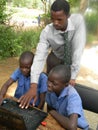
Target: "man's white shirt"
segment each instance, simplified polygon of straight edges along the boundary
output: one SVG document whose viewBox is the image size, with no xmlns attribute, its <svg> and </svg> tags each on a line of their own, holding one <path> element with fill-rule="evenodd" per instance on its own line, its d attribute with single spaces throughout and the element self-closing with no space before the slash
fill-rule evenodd
<svg viewBox="0 0 98 130">
<path fill-rule="evenodd" d="M 64 40 L 61 34 L 61 33 L 65 33 L 59 30 L 56 30 L 53 25 L 53 23 L 50 24 L 49 24 L 43 29 L 41 33 L 40 38 L 38 45 L 36 49 L 36 51 L 32 67 L 31 68 L 31 83 L 38 83 L 38 79 L 41 72 L 43 71 L 45 63 L 46 63 L 46 59 L 48 55 L 50 48 L 58 58 L 63 59 L 64 55 Z M 71 79 L 76 79 L 77 75 L 79 71 L 80 66 L 80 62 L 84 47 L 85 47 L 86 39 L 86 34 L 85 23 L 82 15 L 78 14 L 72 14 L 68 19 L 68 25 L 66 30 L 65 31 L 65 32 L 68 31 L 68 40 L 70 43 L 72 47 L 72 57 L 71 74 Z"/>
</svg>

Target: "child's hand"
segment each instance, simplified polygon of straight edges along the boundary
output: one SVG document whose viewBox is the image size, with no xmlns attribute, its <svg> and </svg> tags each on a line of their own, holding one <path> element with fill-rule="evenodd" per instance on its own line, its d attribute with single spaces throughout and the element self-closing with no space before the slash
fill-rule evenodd
<svg viewBox="0 0 98 130">
<path fill-rule="evenodd" d="M 19 107 L 27 109 L 29 106 L 30 102 L 32 98 L 34 99 L 33 104 L 34 107 L 35 105 L 35 103 L 37 99 L 37 84 L 32 84 L 30 88 L 27 93 L 20 97 L 18 101 L 20 103 Z"/>
</svg>

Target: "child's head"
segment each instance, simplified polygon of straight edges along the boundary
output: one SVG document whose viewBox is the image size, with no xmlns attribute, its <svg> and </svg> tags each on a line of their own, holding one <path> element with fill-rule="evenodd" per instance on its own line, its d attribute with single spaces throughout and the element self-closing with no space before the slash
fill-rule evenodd
<svg viewBox="0 0 98 130">
<path fill-rule="evenodd" d="M 49 72 L 48 79 L 48 90 L 52 92 L 55 92 L 58 96 L 62 90 L 68 85 L 71 75 L 71 72 L 69 67 L 65 65 L 59 65 L 55 67 Z"/>
<path fill-rule="evenodd" d="M 27 51 L 23 52 L 20 56 L 19 61 L 19 66 L 21 71 L 23 75 L 28 76 L 30 75 L 31 68 L 32 62 L 33 64 L 34 54 L 33 53 L 29 51 Z"/>
</svg>

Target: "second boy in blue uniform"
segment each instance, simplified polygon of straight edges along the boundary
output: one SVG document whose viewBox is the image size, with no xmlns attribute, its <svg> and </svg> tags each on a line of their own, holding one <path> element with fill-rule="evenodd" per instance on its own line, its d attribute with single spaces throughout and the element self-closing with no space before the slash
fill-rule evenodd
<svg viewBox="0 0 98 130">
<path fill-rule="evenodd" d="M 69 85 L 70 75 L 71 77 L 70 68 L 64 65 L 60 65 L 55 67 L 49 72 L 48 79 L 48 91 L 46 95 L 46 101 L 48 105 L 48 109 L 50 114 L 66 129 L 69 130 L 76 130 L 77 128 L 78 127 L 84 130 L 88 130 L 89 125 L 88 124 L 84 116 L 83 110 L 82 103 L 81 99 L 79 95 L 73 86 Z"/>
</svg>

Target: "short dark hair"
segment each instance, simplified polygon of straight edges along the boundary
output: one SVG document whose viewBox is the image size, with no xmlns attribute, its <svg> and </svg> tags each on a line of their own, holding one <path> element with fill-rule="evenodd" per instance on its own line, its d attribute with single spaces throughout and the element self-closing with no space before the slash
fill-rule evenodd
<svg viewBox="0 0 98 130">
<path fill-rule="evenodd" d="M 69 15 L 70 11 L 70 7 L 69 3 L 65 0 L 55 0 L 51 6 L 51 10 L 54 11 L 59 11 L 63 10 L 66 15 Z"/>
<path fill-rule="evenodd" d="M 53 67 L 49 73 L 49 75 L 53 73 L 57 73 L 60 77 L 61 75 L 62 82 L 67 83 L 70 81 L 71 75 L 71 71 L 70 66 L 64 65 L 58 65 L 55 67 Z"/>
<path fill-rule="evenodd" d="M 20 55 L 19 62 L 22 60 L 28 59 L 32 61 L 30 62 L 33 62 L 34 56 L 33 52 L 29 51 L 25 51 Z"/>
</svg>

